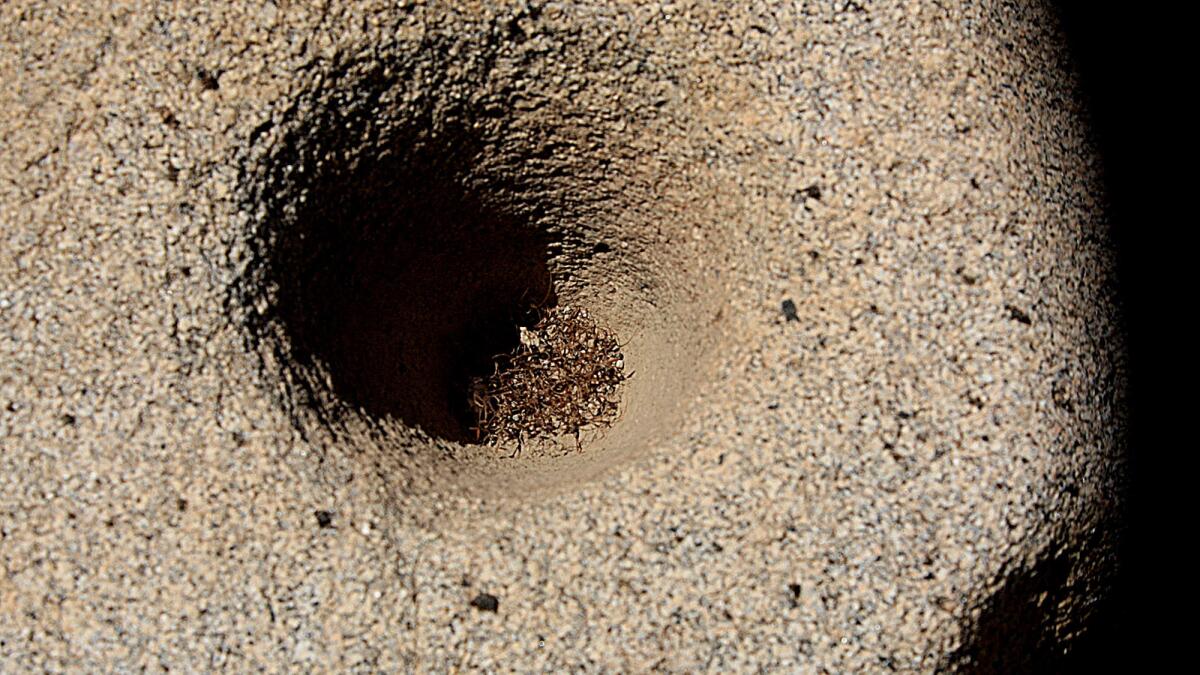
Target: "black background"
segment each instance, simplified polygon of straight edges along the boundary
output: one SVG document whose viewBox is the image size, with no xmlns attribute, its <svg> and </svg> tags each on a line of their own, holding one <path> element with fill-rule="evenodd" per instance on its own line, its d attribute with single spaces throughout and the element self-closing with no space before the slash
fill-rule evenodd
<svg viewBox="0 0 1200 675">
<path fill-rule="evenodd" d="M 1184 239 L 1194 227 L 1196 216 L 1180 217 L 1182 201 L 1195 192 L 1191 134 L 1181 122 L 1188 109 L 1182 102 L 1197 78 L 1180 67 L 1174 52 L 1200 40 L 1180 34 L 1185 23 L 1180 10 L 1162 9 L 1172 3 L 1114 3 L 1062 0 L 1055 2 L 1082 85 L 1095 139 L 1102 155 L 1110 218 L 1118 254 L 1118 276 L 1128 347 L 1130 419 L 1128 445 L 1130 476 L 1127 528 L 1122 541 L 1120 573 L 1114 595 L 1103 607 L 1094 627 L 1070 661 L 1071 672 L 1152 672 L 1176 654 L 1189 652 L 1192 615 L 1190 567 L 1193 525 L 1167 504 L 1174 495 L 1188 495 L 1177 486 L 1188 482 L 1187 456 L 1198 448 L 1194 440 L 1175 430 L 1197 415 L 1181 404 L 1190 403 L 1193 377 L 1181 367 L 1191 363 L 1186 326 L 1195 303 L 1179 292 L 1188 266 Z"/>
</svg>

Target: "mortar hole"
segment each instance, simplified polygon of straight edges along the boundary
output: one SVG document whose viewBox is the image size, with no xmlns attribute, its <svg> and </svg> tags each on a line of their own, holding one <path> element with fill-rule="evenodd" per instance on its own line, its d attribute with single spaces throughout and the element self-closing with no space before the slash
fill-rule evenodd
<svg viewBox="0 0 1200 675">
<path fill-rule="evenodd" d="M 311 368 L 318 360 L 324 365 L 333 393 L 341 402 L 376 418 L 393 417 L 439 438 L 466 443 L 476 440 L 469 429 L 475 422 L 468 400 L 471 378 L 489 375 L 495 358 L 519 345 L 519 327 L 534 325 L 538 309 L 556 303 L 547 264 L 549 237 L 510 214 L 489 206 L 467 187 L 447 163 L 407 157 L 315 180 L 294 224 L 277 247 L 280 259 L 271 267 L 290 279 L 280 287 L 280 312 L 299 368 Z"/>
</svg>

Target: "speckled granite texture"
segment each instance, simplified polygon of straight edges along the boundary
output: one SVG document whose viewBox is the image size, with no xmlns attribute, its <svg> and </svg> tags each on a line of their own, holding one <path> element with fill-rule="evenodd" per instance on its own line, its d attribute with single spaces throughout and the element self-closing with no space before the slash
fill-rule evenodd
<svg viewBox="0 0 1200 675">
<path fill-rule="evenodd" d="M 122 2 L 15 2 L 0 3 L 0 569 L 0 671 L 212 670 L 443 671 L 1011 671 L 1055 663 L 1084 629 L 1111 576 L 1124 479 L 1124 368 L 1098 165 L 1054 14 L 1026 3 L 714 3 Z M 449 376 L 474 312 L 512 303 L 544 272 L 560 302 L 586 306 L 626 340 L 631 379 L 620 423 L 575 449 L 510 450 L 461 443 Z"/>
</svg>

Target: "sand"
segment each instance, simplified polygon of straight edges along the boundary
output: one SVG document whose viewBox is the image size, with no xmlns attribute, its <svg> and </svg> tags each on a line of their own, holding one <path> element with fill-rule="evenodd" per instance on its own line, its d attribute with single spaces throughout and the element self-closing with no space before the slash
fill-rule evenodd
<svg viewBox="0 0 1200 675">
<path fill-rule="evenodd" d="M 201 3 L 94 2 L 72 7 L 21 0 L 0 7 L 0 670 L 646 671 L 1003 671 L 1060 663 L 1108 592 L 1125 490 L 1125 369 L 1100 171 L 1074 75 L 1052 12 L 1000 3 L 673 4 Z M 613 428 L 528 452 L 471 444 L 463 429 L 460 381 L 515 330 L 512 317 L 539 301 L 585 307 L 622 340 L 630 378 Z"/>
</svg>

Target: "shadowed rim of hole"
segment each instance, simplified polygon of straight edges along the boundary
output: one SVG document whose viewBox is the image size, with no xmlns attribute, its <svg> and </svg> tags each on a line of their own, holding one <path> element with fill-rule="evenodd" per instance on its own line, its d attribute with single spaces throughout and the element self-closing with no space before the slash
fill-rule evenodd
<svg viewBox="0 0 1200 675">
<path fill-rule="evenodd" d="M 314 97 L 295 107 L 270 144 L 248 151 L 242 177 L 244 207 L 250 212 L 248 265 L 233 289 L 234 311 L 244 318 L 248 348 L 260 356 L 265 382 L 277 382 L 278 400 L 305 441 L 315 448 L 342 448 L 372 464 L 375 471 L 406 493 L 495 494 L 491 482 L 507 495 L 525 497 L 588 481 L 637 456 L 673 430 L 679 395 L 702 381 L 705 361 L 698 328 L 682 304 L 702 296 L 707 284 L 681 256 L 685 225 L 665 236 L 656 213 L 638 211 L 625 221 L 611 215 L 645 205 L 622 191 L 595 187 L 594 176 L 574 190 L 571 174 L 560 167 L 588 162 L 588 158 L 551 156 L 518 135 L 504 136 L 506 125 L 480 125 L 479 112 L 463 107 L 437 110 L 388 91 L 410 85 L 368 74 L 325 83 L 332 91 L 353 90 L 354 97 Z M 479 422 L 471 395 L 474 383 L 494 372 L 498 356 L 520 352 L 523 335 L 559 308 L 588 310 L 601 334 L 610 331 L 622 350 L 612 361 L 638 376 L 619 382 L 615 423 L 585 426 L 580 449 L 569 431 L 546 445 L 482 445 L 472 432 Z M 388 105 L 344 107 L 346 99 L 389 100 Z M 573 203 L 573 192 L 588 193 Z"/>
<path fill-rule="evenodd" d="M 292 381 L 302 384 L 299 400 L 323 408 L 330 418 L 356 414 L 378 421 L 394 419 L 434 440 L 480 445 L 478 411 L 472 395 L 479 382 L 489 382 L 506 358 L 523 352 L 522 337 L 546 318 L 561 315 L 549 264 L 553 236 L 496 205 L 489 204 L 466 184 L 468 177 L 454 166 L 470 138 L 441 138 L 442 146 L 381 154 L 385 158 L 332 169 L 311 179 L 289 216 L 282 216 L 260 261 L 274 293 L 262 323 L 251 328 L 260 339 L 268 337 Z"/>
</svg>

